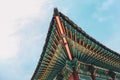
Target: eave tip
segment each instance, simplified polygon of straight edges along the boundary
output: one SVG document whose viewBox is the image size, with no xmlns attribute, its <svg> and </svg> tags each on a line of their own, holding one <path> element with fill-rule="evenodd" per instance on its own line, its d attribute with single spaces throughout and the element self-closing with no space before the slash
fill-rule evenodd
<svg viewBox="0 0 120 80">
<path fill-rule="evenodd" d="M 59 14 L 58 9 L 56 8 L 54 8 L 54 16 L 58 16 Z"/>
</svg>

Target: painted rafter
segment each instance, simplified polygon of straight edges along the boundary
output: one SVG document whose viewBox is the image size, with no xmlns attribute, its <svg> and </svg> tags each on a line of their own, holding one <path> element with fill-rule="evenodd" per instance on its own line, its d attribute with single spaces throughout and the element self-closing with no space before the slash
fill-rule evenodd
<svg viewBox="0 0 120 80">
<path fill-rule="evenodd" d="M 102 59 L 106 59 L 106 61 L 109 60 L 112 62 L 116 63 L 116 64 L 119 64 L 120 63 L 120 59 L 119 60 L 120 56 L 118 54 L 116 55 L 116 54 L 114 54 L 115 52 L 113 53 L 110 52 L 111 50 L 106 50 L 106 49 L 102 48 L 102 50 L 101 51 L 97 52 L 97 49 L 95 49 L 96 47 L 95 46 L 99 46 L 99 47 L 102 47 L 97 44 L 96 44 L 94 42 L 95 46 L 92 49 L 87 48 L 88 49 L 95 53 L 95 55 L 97 55 L 97 56 L 101 56 Z M 74 32 L 69 35 L 67 35 L 69 38 L 72 39 L 73 41 L 77 42 L 77 41 L 74 40 L 74 39 L 71 38 L 72 35 L 71 34 L 73 34 Z M 85 47 L 87 46 L 85 45 L 85 40 L 83 42 L 81 41 L 81 44 L 80 45 L 83 45 Z M 103 54 L 105 52 L 105 50 L 109 52 L 105 54 Z M 82 38 L 83 39 L 85 38 L 85 36 Z M 71 32 L 71 30 L 69 30 Z M 102 50 L 104 50 L 104 52 Z M 112 54 L 112 55 L 109 54 Z M 114 55 L 112 56 L 112 55 Z M 117 56 L 115 57 L 115 56 Z M 65 20 L 64 20 L 65 21 Z M 65 22 L 64 23 L 65 23 Z M 70 25 L 70 24 L 69 24 Z M 92 41 L 91 41 L 92 42 Z M 79 42 L 78 42 L 79 43 Z M 95 57 L 96 57 L 96 56 Z M 103 58 L 104 57 L 104 58 Z"/>
<path fill-rule="evenodd" d="M 48 32 L 46 42 L 44 47 L 43 50 L 42 54 L 35 72 L 32 78 L 32 80 L 41 79 L 39 80 L 44 80 L 48 79 L 48 78 L 52 80 L 56 75 L 57 73 L 63 69 L 66 65 L 66 60 L 72 60 L 72 58 L 77 58 L 79 62 L 80 61 L 87 64 L 91 64 L 95 66 L 97 66 L 97 70 L 100 68 L 102 68 L 101 71 L 107 71 L 103 69 L 105 69 L 114 71 L 117 75 L 118 78 L 120 75 L 120 55 L 117 53 L 109 49 L 103 45 L 99 43 L 99 42 L 92 38 L 88 35 L 80 28 L 69 19 L 61 13 L 58 13 L 60 17 L 59 19 L 61 20 L 62 24 L 59 24 L 64 28 L 63 32 L 60 32 L 60 28 L 58 31 L 58 25 L 56 25 L 56 21 L 54 16 L 50 24 L 50 27 Z M 66 41 L 69 41 L 66 43 L 68 43 L 69 52 L 67 51 L 66 53 L 66 47 L 63 45 L 67 42 Z M 62 37 L 63 36 L 64 38 L 64 35 L 66 35 L 64 39 L 60 37 Z M 64 40 L 65 42 L 65 43 L 63 42 Z M 69 55 L 70 52 L 71 55 Z M 66 54 L 67 52 L 68 54 Z"/>
</svg>

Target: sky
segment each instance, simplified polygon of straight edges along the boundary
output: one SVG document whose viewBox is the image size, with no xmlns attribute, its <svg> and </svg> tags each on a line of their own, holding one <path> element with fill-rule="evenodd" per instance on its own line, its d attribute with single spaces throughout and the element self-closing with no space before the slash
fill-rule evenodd
<svg viewBox="0 0 120 80">
<path fill-rule="evenodd" d="M 68 17 L 79 26 L 87 33 L 95 39 L 109 48 L 119 53 L 120 53 L 120 46 L 119 48 L 120 42 L 120 8 L 119 10 L 120 4 L 120 0 L 68 0 L 63 0 L 65 1 L 57 0 L 0 0 L 0 80 L 30 80 L 34 72 L 40 57 L 45 41 L 49 26 L 49 24 L 53 15 L 53 9 L 57 6 L 58 10 Z"/>
</svg>

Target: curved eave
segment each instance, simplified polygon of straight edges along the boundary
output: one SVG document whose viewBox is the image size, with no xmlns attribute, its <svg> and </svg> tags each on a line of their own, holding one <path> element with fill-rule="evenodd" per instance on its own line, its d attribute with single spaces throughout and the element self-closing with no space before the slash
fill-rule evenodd
<svg viewBox="0 0 120 80">
<path fill-rule="evenodd" d="M 99 42 L 90 36 L 78 26 L 66 16 L 61 13 L 59 13 L 61 17 L 71 24 L 73 28 L 74 28 L 79 32 L 81 33 L 86 37 L 97 44 L 102 47 L 108 51 L 109 51 L 114 54 L 118 56 L 119 56 L 120 59 L 120 54 L 110 49 Z"/>
<path fill-rule="evenodd" d="M 53 17 L 50 23 L 50 24 L 47 35 L 46 40 L 44 45 L 43 50 L 42 52 L 38 63 L 34 73 L 31 79 L 32 80 L 34 80 L 34 78 L 38 71 L 42 61 L 45 54 L 45 51 L 49 40 L 52 29 L 52 26 L 54 18 Z"/>
<path fill-rule="evenodd" d="M 81 33 L 86 37 L 95 43 L 102 47 L 106 50 L 112 53 L 113 54 L 114 54 L 120 58 L 120 54 L 108 48 L 96 40 L 90 36 L 79 27 L 75 24 L 73 23 L 75 22 L 73 22 L 67 17 L 61 13 L 59 13 L 60 17 L 61 17 L 67 21 L 68 23 L 69 21 L 70 26 L 71 24 L 73 28 L 77 30 L 77 31 Z M 52 31 L 53 26 L 51 25 L 53 25 L 54 17 L 53 17 L 50 23 L 49 30 L 48 31 L 46 40 L 44 45 L 43 50 L 38 63 L 34 73 L 31 79 L 32 80 L 34 80 L 36 76 L 38 73 L 39 69 L 41 65 L 41 63 L 45 54 L 46 48 L 48 44 L 49 39 Z"/>
</svg>

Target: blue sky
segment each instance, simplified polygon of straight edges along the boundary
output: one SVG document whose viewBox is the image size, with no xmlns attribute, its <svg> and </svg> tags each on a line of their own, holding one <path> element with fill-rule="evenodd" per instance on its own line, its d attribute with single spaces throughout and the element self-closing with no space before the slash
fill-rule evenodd
<svg viewBox="0 0 120 80">
<path fill-rule="evenodd" d="M 119 53 L 120 53 L 120 46 L 119 48 L 120 40 L 120 8 L 119 10 L 120 4 L 119 6 L 120 2 L 119 0 L 75 0 L 73 1 L 67 0 L 62 1 L 60 0 L 12 0 L 0 0 L 0 80 L 29 80 L 32 76 L 38 62 L 43 46 L 45 42 L 46 35 L 48 30 L 50 21 L 52 17 L 54 7 L 56 7 L 63 13 L 71 19 L 87 33 L 97 40 L 111 49 Z"/>
</svg>

